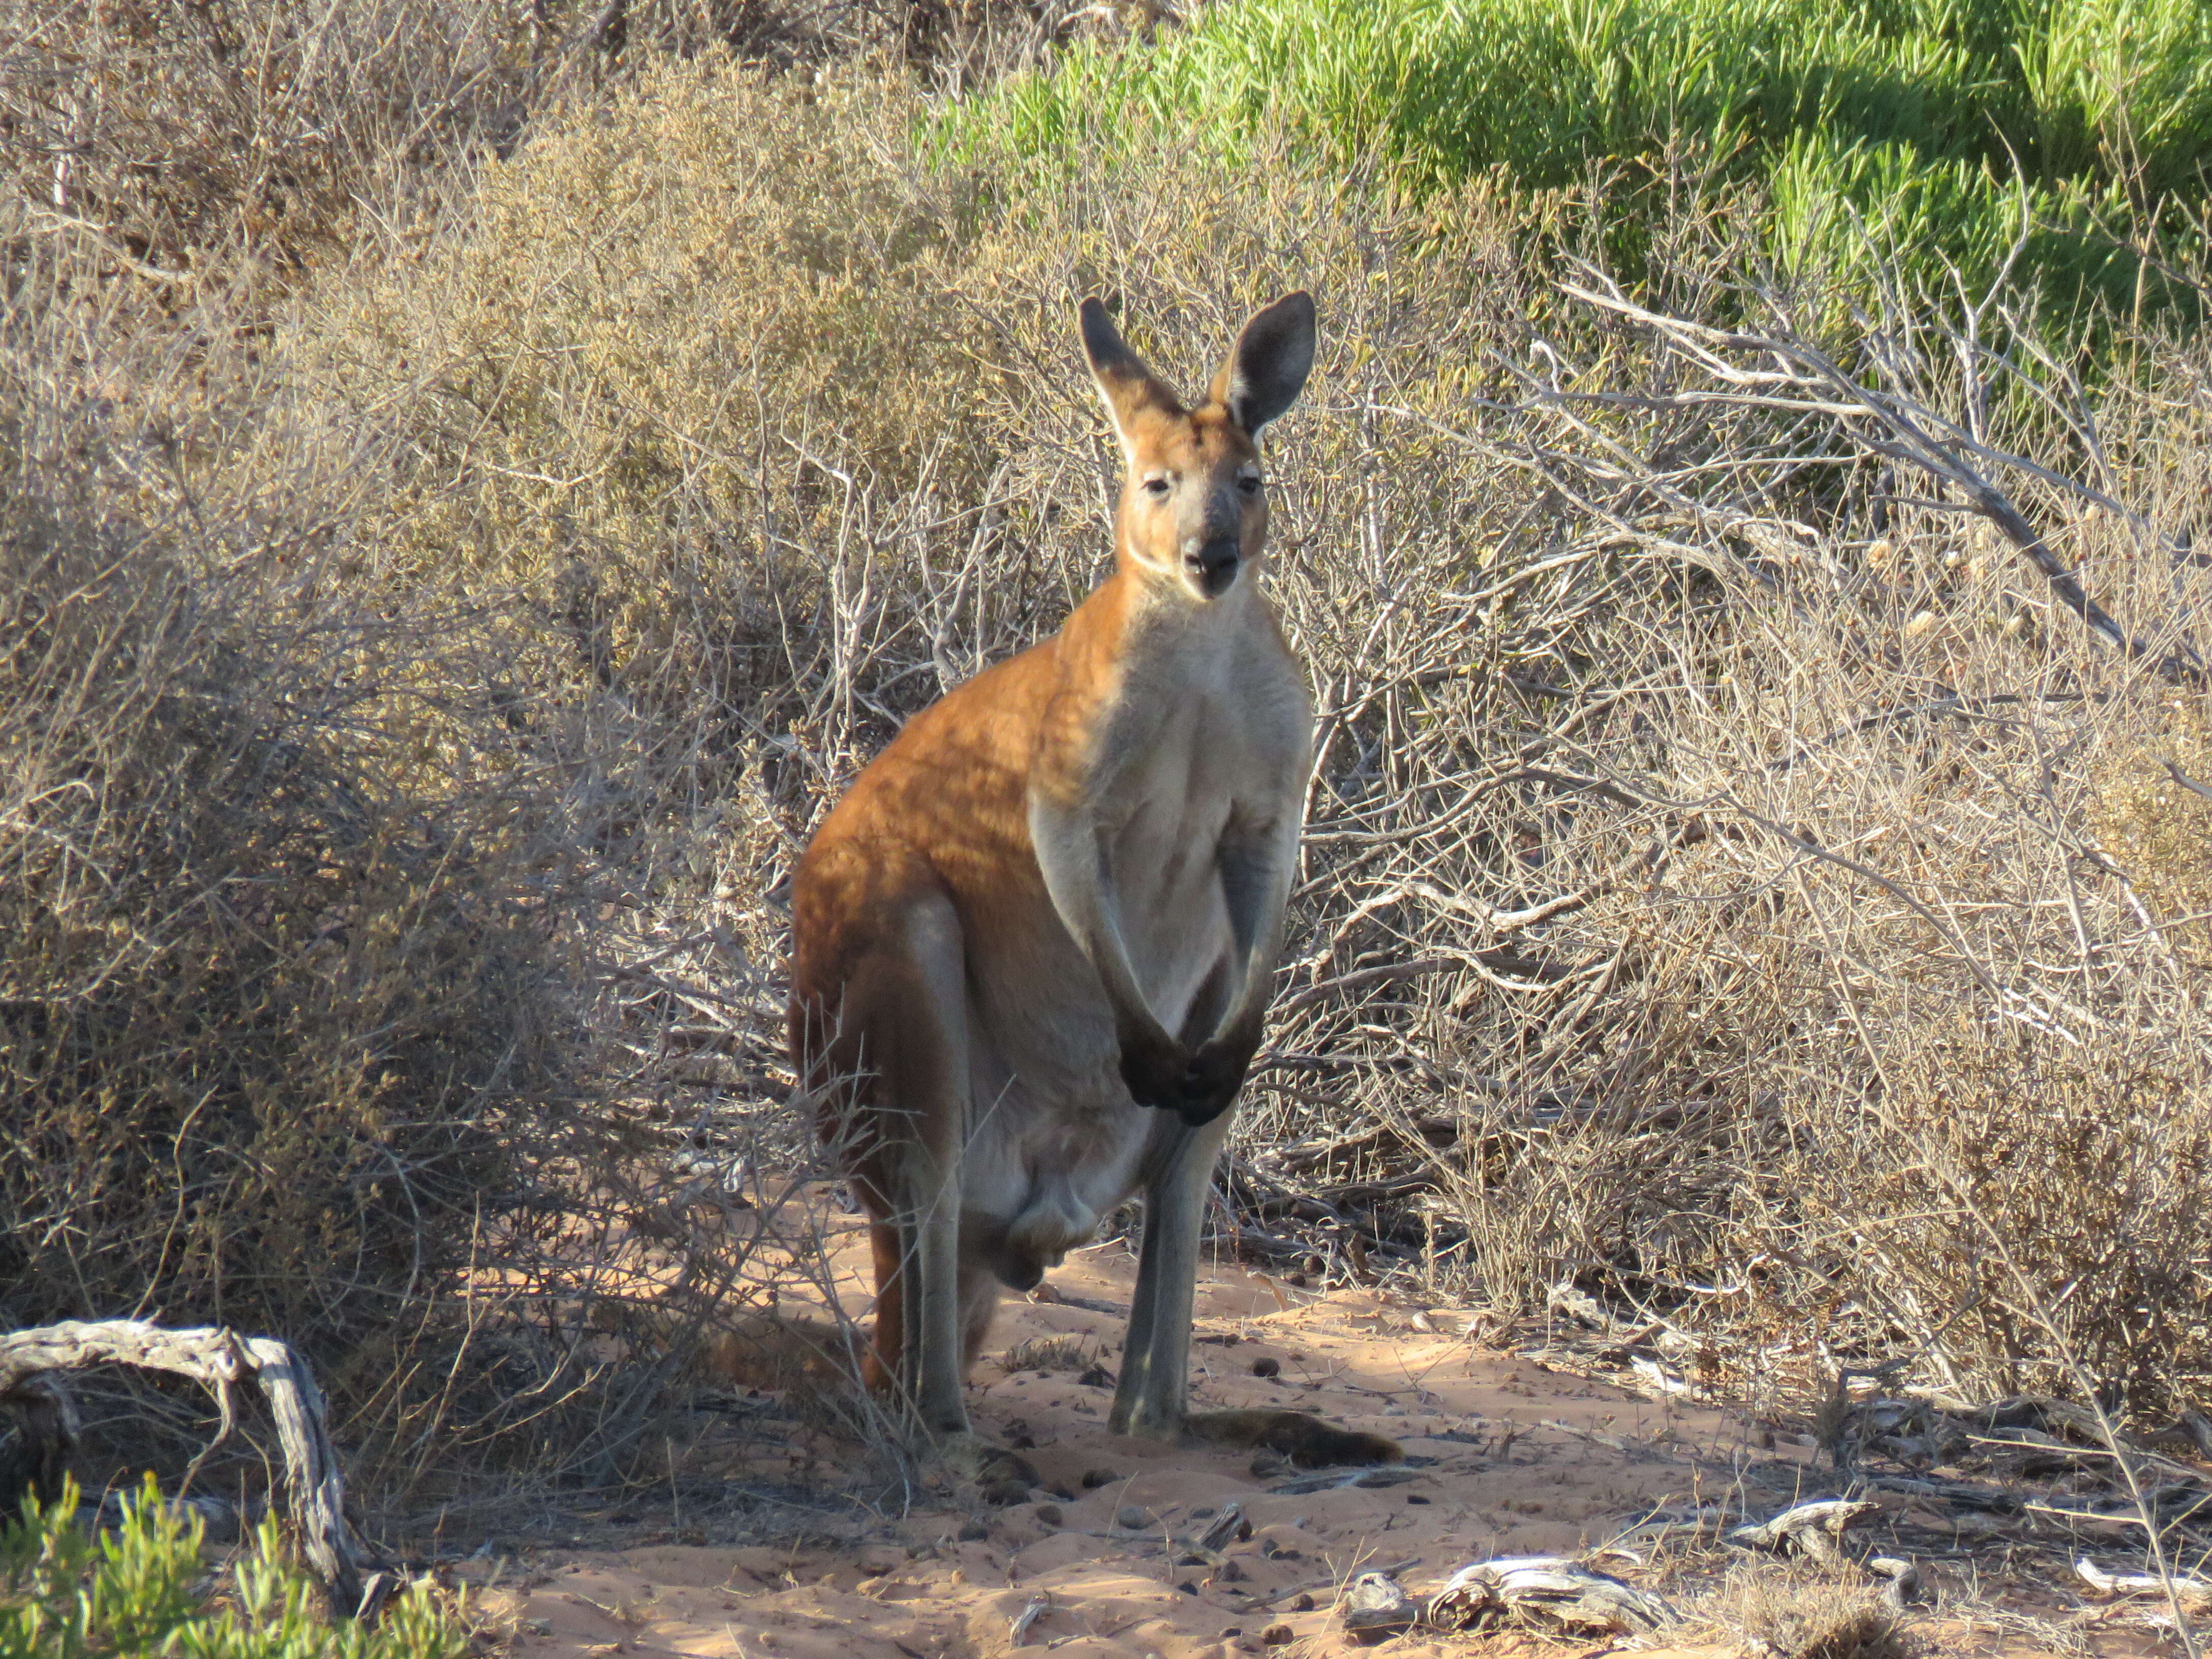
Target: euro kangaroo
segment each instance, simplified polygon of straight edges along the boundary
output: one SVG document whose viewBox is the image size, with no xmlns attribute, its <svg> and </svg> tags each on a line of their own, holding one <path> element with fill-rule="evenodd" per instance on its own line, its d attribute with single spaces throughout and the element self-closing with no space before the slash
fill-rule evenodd
<svg viewBox="0 0 2212 1659">
<path fill-rule="evenodd" d="M 823 1092 L 822 1122 L 869 1218 L 878 1291 L 870 1377 L 896 1393 L 951 1468 L 979 1481 L 1035 1485 L 1034 1471 L 972 1433 L 962 1392 L 1004 1287 L 1027 1291 L 1133 1193 L 1146 1195 L 1141 1257 L 1109 1427 L 1116 1433 L 1269 1446 L 1306 1465 L 1395 1461 L 1394 1443 L 1288 1412 L 1188 1413 L 1186 1370 L 1203 1206 L 1235 1098 L 1261 1036 L 1310 771 L 1313 714 L 1305 681 L 1261 586 L 1268 505 L 1256 439 L 1300 395 L 1316 354 L 1315 307 L 1301 291 L 1250 318 L 1201 402 L 1188 408 L 1132 351 L 1096 298 L 1080 307 L 1081 339 L 1127 465 L 1115 525 L 1116 568 L 1053 636 L 953 690 L 909 722 L 824 819 L 796 872 L 790 1042 L 802 1082 Z"/>
</svg>

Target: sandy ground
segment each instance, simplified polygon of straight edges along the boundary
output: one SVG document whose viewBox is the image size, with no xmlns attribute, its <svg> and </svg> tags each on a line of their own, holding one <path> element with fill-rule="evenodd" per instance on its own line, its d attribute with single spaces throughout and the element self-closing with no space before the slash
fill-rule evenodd
<svg viewBox="0 0 2212 1659">
<path fill-rule="evenodd" d="M 1809 1437 L 1762 1431 L 1728 1411 L 1653 1402 L 1481 1344 L 1473 1316 L 1353 1290 L 1321 1296 L 1232 1267 L 1217 1267 L 1199 1288 L 1194 1405 L 1290 1407 L 1397 1438 L 1408 1457 L 1380 1484 L 1285 1491 L 1299 1471 L 1255 1473 L 1251 1452 L 1169 1448 L 1108 1433 L 1103 1372 L 1082 1374 L 1092 1355 L 1115 1364 L 1135 1263 L 1121 1246 L 1078 1252 L 1034 1299 L 1010 1298 L 973 1381 L 970 1407 L 979 1430 L 1022 1449 L 1050 1488 L 1018 1506 L 988 1510 L 930 1492 L 902 1512 L 861 1510 L 841 1542 L 737 1547 L 685 1543 L 681 1515 L 628 1547 L 532 1547 L 470 1565 L 477 1613 L 529 1659 L 615 1654 L 731 1659 L 1000 1659 L 1018 1645 L 1072 1659 L 1322 1659 L 1350 1650 L 1334 1611 L 1336 1588 L 1353 1571 L 1389 1567 L 1417 1595 L 1465 1563 L 1499 1555 L 1581 1552 L 1666 1504 L 1730 1497 L 1758 1514 L 1826 1492 Z M 2047 1652 L 2051 1644 L 1954 1619 L 1919 1622 L 1923 1651 Z M 1388 1643 L 1390 1659 L 1462 1650 L 1599 1653 L 1602 1641 L 1565 1647 L 1510 1633 L 1482 1638 L 1405 1636 Z M 1171 1545 L 1234 1501 L 1253 1527 L 1217 1568 Z M 1614 1557 L 1595 1564 L 1673 1595 L 1681 1576 Z M 1746 1653 L 1745 1642 L 1642 1639 L 1647 1651 Z M 784 1450 L 786 1463 L 864 1454 L 834 1446 Z M 1025 1350 L 1056 1369 L 1007 1369 Z M 848 1281 L 848 1306 L 865 1306 L 865 1286 Z"/>
</svg>

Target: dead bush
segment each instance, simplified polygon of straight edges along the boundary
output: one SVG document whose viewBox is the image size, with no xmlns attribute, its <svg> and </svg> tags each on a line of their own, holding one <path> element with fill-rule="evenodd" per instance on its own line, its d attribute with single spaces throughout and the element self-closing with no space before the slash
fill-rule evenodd
<svg viewBox="0 0 2212 1659">
<path fill-rule="evenodd" d="M 508 152 L 539 111 L 578 90 L 620 83 L 632 70 L 715 49 L 774 66 L 845 56 L 902 57 L 957 82 L 988 74 L 1098 20 L 1075 9 L 1013 0 L 933 0 L 921 5 L 866 0 L 379 0 L 339 6 L 292 0 L 214 0 L 183 7 L 151 0 L 9 0 L 0 10 L 9 56 L 0 83 L 0 196 L 27 210 L 8 235 L 70 247 L 100 279 L 140 278 L 139 299 L 157 314 L 189 305 L 203 285 L 288 286 L 345 252 L 362 234 L 428 234 L 442 199 L 478 154 Z"/>
<path fill-rule="evenodd" d="M 1735 1568 L 1699 1612 L 1727 1633 L 1780 1659 L 1907 1659 L 1922 1647 L 1902 1629 L 1899 1617 L 1883 1604 L 1876 1589 L 1805 1570 L 1779 1571 L 1762 1565 L 1759 1569 Z"/>
<path fill-rule="evenodd" d="M 428 247 L 385 244 L 303 312 L 286 361 L 334 428 L 389 434 L 398 452 L 360 578 L 427 594 L 520 587 L 535 684 L 619 701 L 630 746 L 665 757 L 617 861 L 670 930 L 723 928 L 762 972 L 782 951 L 781 882 L 814 815 L 908 712 L 1055 623 L 1103 562 L 1115 459 L 1067 337 L 1074 300 L 1107 291 L 1152 361 L 1194 385 L 1251 302 L 1310 285 L 1329 320 L 1312 398 L 1269 442 L 1280 492 L 1275 588 L 1319 692 L 1322 743 L 1274 1041 L 1253 1073 L 1231 1175 L 1237 1249 L 1344 1273 L 1397 1272 L 1523 1309 L 1571 1278 L 1703 1327 L 1883 1352 L 1945 1332 L 1929 1364 L 1960 1388 L 1998 1389 L 2079 1340 L 2143 1389 L 2194 1288 L 2149 1264 L 2189 1257 L 2198 1079 L 2186 947 L 2192 793 L 2148 768 L 2189 729 L 2171 690 L 2111 661 L 1985 526 L 1936 506 L 1804 412 L 1668 404 L 1663 389 L 1698 366 L 1644 329 L 1560 294 L 1589 196 L 1510 197 L 1486 185 L 1422 204 L 1313 173 L 1285 143 L 1248 166 L 1182 164 L 1173 137 L 1048 179 L 932 175 L 912 161 L 905 94 L 860 80 L 770 88 L 713 63 L 671 66 L 535 138 Z M 2080 428 L 2054 416 L 2059 375 L 1976 392 L 1934 319 L 1904 310 L 1891 331 L 1855 320 L 1837 350 L 2063 477 Z M 2030 1241 L 2057 1191 L 2132 1169 L 2145 1227 L 2112 1283 L 2173 1299 L 2134 1337 L 2036 1322 L 2083 1260 Z M 2146 504 L 2185 501 L 2195 451 L 2148 414 L 2175 360 L 2150 354 L 2095 414 L 2100 461 Z M 1662 294 L 1686 313 L 1756 314 L 1755 270 L 1723 202 L 1686 177 Z M 1931 1228 L 1928 1135 L 1968 1121 L 1997 1158 L 2045 1158 L 2037 1184 Z M 2160 617 L 2175 590 L 2059 485 L 2021 475 L 2028 510 L 2110 556 L 2108 604 Z M 1926 1300 L 1987 1223 L 2024 1270 L 2002 1301 Z M 2174 833 L 2136 878 L 2112 850 L 2148 822 L 2121 780 L 2160 776 Z M 775 1085 L 773 1000 L 729 1020 L 748 1077 Z M 1998 1102 L 2049 1091 L 2066 1147 L 1996 1123 Z M 835 198 L 803 187 L 825 155 L 837 161 Z M 2124 1083 L 2151 1128 L 2104 1113 Z"/>
<path fill-rule="evenodd" d="M 486 172 L 465 220 L 415 258 L 372 261 L 305 312 L 295 362 L 326 403 L 380 424 L 402 422 L 406 465 L 376 507 L 374 580 L 460 593 L 517 587 L 530 599 L 554 667 L 679 720 L 704 721 L 726 750 L 744 740 L 757 703 L 787 697 L 793 639 L 848 649 L 823 625 L 824 607 L 911 611 L 916 544 L 962 534 L 988 475 L 977 435 L 978 374 L 969 357 L 979 325 L 947 281 L 959 201 L 896 153 L 896 110 L 860 108 L 896 93 L 773 85 L 721 62 L 655 67 Z"/>
<path fill-rule="evenodd" d="M 641 1425 L 732 1290 L 753 1242 L 673 1169 L 651 1090 L 621 1047 L 624 1010 L 597 944 L 625 892 L 602 850 L 624 848 L 623 769 L 569 745 L 621 725 L 586 700 L 519 711 L 524 671 L 495 596 L 466 603 L 346 581 L 363 479 L 377 462 L 287 402 L 218 296 L 184 316 L 175 334 L 107 325 L 82 263 L 68 254 L 24 266 L 0 321 L 0 428 L 9 460 L 0 521 L 0 1312 L 10 1325 L 129 1315 L 278 1333 L 313 1357 L 366 1498 L 386 1504 L 499 1462 L 544 1480 L 633 1479 Z M 94 1441 L 134 1463 L 198 1449 L 211 1425 L 143 1393 L 95 1404 Z"/>
<path fill-rule="evenodd" d="M 474 137 L 510 141 L 537 84 L 558 65 L 570 9 L 403 0 L 337 7 L 283 0 L 218 0 L 206 5 L 17 0 L 0 9 L 0 30 L 10 41 L 9 72 L 0 84 L 0 187 L 27 212 L 12 234 L 82 254 L 89 275 L 145 278 L 140 296 L 159 311 L 187 303 L 202 283 L 271 273 L 292 278 L 345 243 L 363 210 L 410 217 L 434 161 L 454 159 Z"/>
<path fill-rule="evenodd" d="M 313 544 L 252 544 L 237 523 L 213 531 L 187 513 L 135 514 L 122 479 L 159 453 L 128 421 L 65 421 L 68 445 L 19 451 L 0 526 L 0 1248 L 9 1258 L 0 1316 L 15 1322 L 138 1314 L 277 1330 L 325 1362 L 405 1315 L 466 1259 L 485 1199 L 512 1186 L 516 1170 L 494 1127 L 504 1103 L 560 1086 L 555 945 L 565 908 L 535 872 L 547 819 L 541 804 L 483 777 L 442 773 L 436 750 L 469 735 L 437 691 L 418 690 L 422 641 L 465 620 L 373 615 L 328 582 Z M 39 425 L 20 400 L 7 412 L 18 434 Z"/>
<path fill-rule="evenodd" d="M 1885 1091 L 1852 1115 L 1861 1167 L 1809 1167 L 1809 1224 L 1848 1243 L 1900 1338 L 1918 1329 L 1942 1333 L 1933 1358 L 1954 1392 L 2075 1392 L 2073 1365 L 2120 1388 L 2148 1415 L 2187 1404 L 2212 1383 L 2212 1334 L 2203 1316 L 2212 1255 L 2212 1116 L 2203 1109 L 2208 1084 L 2191 1050 L 2101 1035 L 2082 1041 L 1956 1017 L 1926 1020 L 1886 1066 Z"/>
</svg>

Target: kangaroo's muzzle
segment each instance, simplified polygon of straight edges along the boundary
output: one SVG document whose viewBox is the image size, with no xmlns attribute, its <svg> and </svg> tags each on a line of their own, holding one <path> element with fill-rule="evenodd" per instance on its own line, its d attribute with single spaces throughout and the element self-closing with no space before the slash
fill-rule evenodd
<svg viewBox="0 0 2212 1659">
<path fill-rule="evenodd" d="M 1219 597 L 1233 583 L 1241 562 L 1241 540 L 1234 535 L 1211 538 L 1185 553 L 1185 564 L 1195 586 L 1209 599 Z"/>
</svg>

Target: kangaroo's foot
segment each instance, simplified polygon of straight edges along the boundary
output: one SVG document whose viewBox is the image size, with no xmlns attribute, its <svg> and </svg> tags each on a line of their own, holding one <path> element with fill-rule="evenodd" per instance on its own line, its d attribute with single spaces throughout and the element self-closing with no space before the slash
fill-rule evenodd
<svg viewBox="0 0 2212 1659">
<path fill-rule="evenodd" d="M 938 1435 L 933 1443 L 936 1458 L 948 1472 L 978 1488 L 981 1496 L 989 1504 L 1011 1504 L 1024 1502 L 1032 1489 L 1042 1484 L 1040 1475 L 1026 1461 L 969 1431 Z"/>
<path fill-rule="evenodd" d="M 1395 1443 L 1379 1436 L 1339 1428 L 1306 1413 L 1277 1410 L 1249 1409 L 1191 1413 L 1186 1423 L 1189 1438 L 1210 1443 L 1270 1449 L 1305 1468 L 1401 1462 L 1404 1453 Z"/>
</svg>

